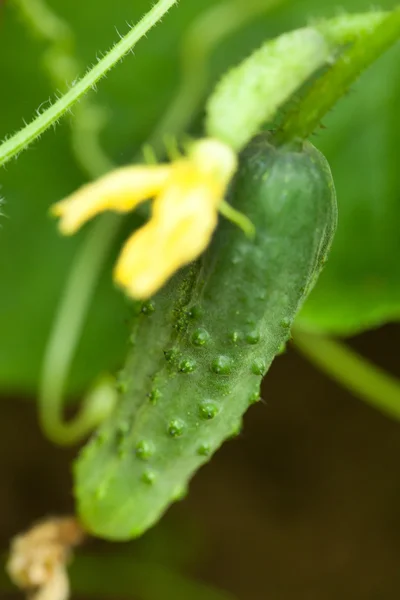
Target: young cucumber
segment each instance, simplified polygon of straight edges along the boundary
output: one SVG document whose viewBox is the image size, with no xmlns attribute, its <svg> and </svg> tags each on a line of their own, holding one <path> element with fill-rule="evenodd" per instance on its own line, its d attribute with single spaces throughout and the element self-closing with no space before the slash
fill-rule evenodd
<svg viewBox="0 0 400 600">
<path fill-rule="evenodd" d="M 261 380 L 274 358 L 288 339 L 294 318 L 325 262 L 336 224 L 336 204 L 334 187 L 329 167 L 323 156 L 308 142 L 277 148 L 271 145 L 267 136 L 263 135 L 253 141 L 242 155 L 238 173 L 232 186 L 230 202 L 249 217 L 256 227 L 255 239 L 248 239 L 239 228 L 222 219 L 211 245 L 201 260 L 181 272 L 150 302 L 144 304 L 136 321 L 131 350 L 121 381 L 122 395 L 118 408 L 83 450 L 75 465 L 76 495 L 81 519 L 90 532 L 108 539 L 125 540 L 139 535 L 158 520 L 170 503 L 184 495 L 189 479 L 226 439 L 238 433 L 243 413 L 259 398 Z"/>
</svg>

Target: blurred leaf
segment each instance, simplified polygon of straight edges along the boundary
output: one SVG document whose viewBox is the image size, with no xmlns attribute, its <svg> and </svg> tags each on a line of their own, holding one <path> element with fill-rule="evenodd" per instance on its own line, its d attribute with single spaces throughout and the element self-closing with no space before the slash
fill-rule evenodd
<svg viewBox="0 0 400 600">
<path fill-rule="evenodd" d="M 339 213 L 339 224 L 331 255 L 324 271 L 296 323 L 305 329 L 342 335 L 350 335 L 400 318 L 400 173 L 398 156 L 400 140 L 400 84 L 399 73 L 400 47 L 396 46 L 372 67 L 350 94 L 325 121 L 328 130 L 316 138 L 316 144 L 325 154 L 331 165 L 338 195 Z"/>
<path fill-rule="evenodd" d="M 186 577 L 169 568 L 156 564 L 137 561 L 133 556 L 119 554 L 105 556 L 80 556 L 73 564 L 71 570 L 71 585 L 73 590 L 83 596 L 98 598 L 130 598 L 137 597 L 143 600 L 233 600 L 232 596 L 226 592 Z"/>
<path fill-rule="evenodd" d="M 393 238 L 396 228 L 395 217 L 387 218 L 399 186 L 399 175 L 396 161 L 399 120 L 395 110 L 399 103 L 399 90 L 396 81 L 396 54 L 392 52 L 365 76 L 356 93 L 343 102 L 328 121 L 329 129 L 317 142 L 331 162 L 337 183 L 341 212 L 339 232 L 332 258 L 302 317 L 301 324 L 313 328 L 349 331 L 361 326 L 358 317 L 363 316 L 364 324 L 396 315 L 399 289 L 394 283 L 396 242 Z M 69 240 L 58 237 L 55 224 L 47 215 L 50 204 L 73 191 L 83 180 L 70 151 L 68 123 L 64 122 L 55 132 L 50 132 L 0 172 L 1 195 L 5 197 L 0 232 L 0 387 L 2 391 L 31 393 L 36 387 L 45 345 L 68 271 L 85 232 Z M 217 0 L 202 0 L 202 2 L 182 1 L 144 41 L 99 86 L 96 101 L 109 111 L 109 121 L 103 136 L 103 145 L 117 163 L 129 162 L 155 125 L 173 96 L 180 77 L 178 55 L 183 33 L 196 14 L 215 4 Z M 0 138 L 20 127 L 24 118 L 28 120 L 39 105 L 53 93 L 41 67 L 43 44 L 31 39 L 30 34 L 18 21 L 11 3 L 5 3 L 0 22 L 0 77 L 3 84 L 0 100 Z M 129 310 L 121 294 L 114 289 L 111 279 L 111 266 L 116 253 L 116 247 L 100 283 L 75 363 L 70 391 L 78 394 L 101 370 L 117 370 L 122 361 L 128 336 Z M 49 0 L 50 6 L 71 23 L 77 37 L 77 52 L 84 66 L 92 64 L 98 52 L 107 49 L 117 38 L 116 27 L 122 34 L 127 28 L 126 21 L 134 22 L 153 4 L 151 0 L 109 2 L 94 0 Z M 267 38 L 306 23 L 311 17 L 333 13 L 337 2 L 310 0 L 301 3 L 288 0 L 285 7 L 257 19 L 239 34 L 227 39 L 214 55 L 211 66 L 212 84 L 229 65 L 236 63 Z M 346 10 L 365 10 L 365 0 L 346 2 Z M 371 312 L 376 311 L 376 302 L 380 303 L 380 314 L 371 320 Z M 393 6 L 393 2 L 384 0 L 380 3 L 384 9 Z M 374 255 L 366 258 L 369 247 L 374 249 Z M 356 262 L 348 260 L 350 247 Z M 379 226 L 373 230 L 371 216 Z"/>
</svg>

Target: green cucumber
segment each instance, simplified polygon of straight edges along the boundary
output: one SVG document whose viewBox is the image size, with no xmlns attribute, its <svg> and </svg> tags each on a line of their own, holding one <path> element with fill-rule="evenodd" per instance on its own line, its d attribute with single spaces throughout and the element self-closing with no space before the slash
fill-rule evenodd
<svg viewBox="0 0 400 600">
<path fill-rule="evenodd" d="M 288 339 L 293 321 L 325 262 L 336 224 L 336 198 L 330 170 L 325 158 L 307 141 L 275 148 L 265 134 L 255 139 L 242 154 L 239 169 L 230 193 L 230 203 L 249 217 L 256 226 L 256 236 L 251 240 L 228 221 L 222 220 L 209 248 L 200 260 L 178 273 L 153 300 L 142 305 L 135 323 L 131 350 L 121 378 L 121 400 L 116 410 L 84 448 L 75 465 L 75 490 L 80 518 L 90 532 L 104 538 L 122 540 L 136 537 L 157 521 L 170 503 L 184 495 L 190 478 L 226 439 L 239 432 L 242 416 L 250 405 L 259 399 L 261 380 L 274 358 Z"/>
</svg>

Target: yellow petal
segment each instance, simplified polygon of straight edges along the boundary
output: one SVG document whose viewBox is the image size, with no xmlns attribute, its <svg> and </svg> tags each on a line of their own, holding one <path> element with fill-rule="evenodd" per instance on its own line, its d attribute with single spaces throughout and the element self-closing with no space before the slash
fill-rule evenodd
<svg viewBox="0 0 400 600">
<path fill-rule="evenodd" d="M 99 213 L 108 210 L 119 212 L 127 212 L 133 209 L 142 202 L 158 194 L 166 184 L 172 168 L 167 165 L 158 165 L 156 166 L 140 166 L 124 167 L 116 170 L 93 182 L 83 186 L 73 194 L 52 207 L 52 214 L 61 218 L 59 226 L 62 233 L 66 235 L 72 234 L 88 220 Z"/>
<path fill-rule="evenodd" d="M 177 177 L 172 177 L 167 188 L 155 203 L 153 216 L 149 223 L 131 236 L 124 247 L 115 269 L 115 279 L 132 297 L 140 299 L 148 298 L 158 290 L 176 270 L 196 259 L 206 247 L 216 226 L 218 216 L 216 208 L 217 201 L 213 193 L 215 190 L 209 185 L 202 183 L 188 188 L 183 184 L 181 174 Z"/>
</svg>

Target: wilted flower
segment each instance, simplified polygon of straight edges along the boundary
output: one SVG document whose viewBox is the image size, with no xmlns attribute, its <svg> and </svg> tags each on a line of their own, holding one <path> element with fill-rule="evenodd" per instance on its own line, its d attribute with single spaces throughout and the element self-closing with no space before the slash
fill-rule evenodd
<svg viewBox="0 0 400 600">
<path fill-rule="evenodd" d="M 67 564 L 70 558 L 72 547 L 81 543 L 84 537 L 84 533 L 78 521 L 73 517 L 64 517 L 62 518 L 51 518 L 35 525 L 28 531 L 15 537 L 12 541 L 7 568 L 8 573 L 16 585 L 27 591 L 31 600 L 67 600 L 69 596 L 69 584 L 67 572 Z"/>
</svg>

